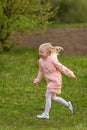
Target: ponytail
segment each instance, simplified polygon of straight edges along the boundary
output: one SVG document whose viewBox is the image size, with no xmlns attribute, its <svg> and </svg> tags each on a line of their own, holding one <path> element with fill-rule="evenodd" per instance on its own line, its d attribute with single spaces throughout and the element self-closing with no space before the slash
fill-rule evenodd
<svg viewBox="0 0 87 130">
<path fill-rule="evenodd" d="M 55 48 L 55 52 L 57 53 L 58 56 L 62 51 L 63 53 L 64 48 L 63 50 L 63 47 L 57 46 L 53 47 Z"/>
</svg>

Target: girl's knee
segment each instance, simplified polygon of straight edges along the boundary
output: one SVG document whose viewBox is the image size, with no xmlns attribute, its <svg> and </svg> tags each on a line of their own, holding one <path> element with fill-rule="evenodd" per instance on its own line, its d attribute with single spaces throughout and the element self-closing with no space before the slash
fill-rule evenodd
<svg viewBox="0 0 87 130">
<path fill-rule="evenodd" d="M 56 95 L 52 95 L 52 100 L 56 100 Z"/>
</svg>

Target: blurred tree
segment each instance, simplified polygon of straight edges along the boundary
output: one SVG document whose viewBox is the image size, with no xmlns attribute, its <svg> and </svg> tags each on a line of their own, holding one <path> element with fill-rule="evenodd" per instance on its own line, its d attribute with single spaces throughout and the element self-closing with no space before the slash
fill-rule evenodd
<svg viewBox="0 0 87 130">
<path fill-rule="evenodd" d="M 56 19 L 58 22 L 67 23 L 74 23 L 87 22 L 87 0 L 55 0 L 59 6 L 59 9 L 57 14 Z"/>
<path fill-rule="evenodd" d="M 10 36 L 16 31 L 21 31 L 26 32 L 30 34 L 32 34 L 36 32 L 41 32 L 41 31 L 46 29 L 49 23 L 49 19 L 54 15 L 52 10 L 52 6 L 50 2 L 46 0 L 0 0 L 0 46 L 1 50 L 9 50 L 12 46 L 16 45 L 15 44 L 12 40 Z"/>
</svg>

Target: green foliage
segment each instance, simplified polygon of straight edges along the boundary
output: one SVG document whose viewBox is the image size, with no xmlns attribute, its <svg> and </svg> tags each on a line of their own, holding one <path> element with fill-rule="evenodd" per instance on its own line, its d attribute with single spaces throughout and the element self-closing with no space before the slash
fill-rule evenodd
<svg viewBox="0 0 87 130">
<path fill-rule="evenodd" d="M 43 3 L 42 0 L 0 0 L 0 45 L 1 49 L 8 49 L 15 44 L 10 40 L 12 40 L 10 36 L 16 31 L 20 31 L 27 32 L 30 34 L 32 34 L 36 32 L 40 32 L 45 30 L 47 27 L 49 23 L 49 20 L 52 16 L 53 18 L 53 12 L 51 11 L 52 7 L 52 5 L 44 0 L 43 1 Z"/>
<path fill-rule="evenodd" d="M 38 59 L 39 59 L 37 50 L 30 50 L 17 50 L 8 52 L 4 52 L 0 53 L 0 129 L 3 130 L 55 130 L 87 130 L 87 56 L 71 57 L 61 57 L 60 55 L 59 59 L 63 64 L 67 66 L 72 70 L 74 71 L 78 78 L 77 80 L 72 79 L 67 77 L 63 74 L 63 80 L 62 93 L 60 96 L 67 100 L 71 100 L 73 101 L 74 109 L 74 113 L 75 114 L 71 115 L 67 108 L 60 104 L 58 104 L 54 102 L 52 103 L 52 107 L 50 113 L 50 119 L 48 120 L 38 120 L 35 115 L 42 113 L 44 109 L 45 100 L 46 84 L 44 77 L 38 87 L 34 88 L 32 84 L 35 77 L 36 77 L 38 70 Z"/>
</svg>

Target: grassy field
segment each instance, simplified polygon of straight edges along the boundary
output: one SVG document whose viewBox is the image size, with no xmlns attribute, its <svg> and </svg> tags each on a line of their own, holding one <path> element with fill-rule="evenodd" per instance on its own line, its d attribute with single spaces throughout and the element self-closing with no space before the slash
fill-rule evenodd
<svg viewBox="0 0 87 130">
<path fill-rule="evenodd" d="M 87 23 L 69 23 L 71 24 L 67 23 L 63 24 L 65 23 L 61 24 L 63 23 L 53 23 L 48 27 L 58 28 L 56 27 L 61 28 L 76 28 L 80 27 L 78 28 L 83 27 L 87 27 Z"/>
<path fill-rule="evenodd" d="M 62 93 L 60 96 L 67 100 L 71 100 L 73 101 L 74 109 L 74 113 L 75 114 L 71 115 L 68 109 L 62 105 L 54 102 L 52 103 L 52 107 L 50 113 L 50 119 L 48 120 L 40 120 L 36 118 L 36 115 L 42 113 L 44 109 L 45 102 L 45 98 L 46 84 L 44 77 L 39 85 L 39 86 L 34 88 L 32 84 L 35 77 L 36 77 L 38 70 L 38 58 L 39 60 L 38 51 L 36 50 L 15 50 L 17 51 L 13 51 L 0 53 L 0 130 L 87 130 L 87 56 L 80 56 L 76 57 L 74 56 L 70 57 L 66 57 L 60 56 L 59 59 L 62 63 L 74 71 L 78 78 L 78 80 L 74 80 L 63 75 L 63 80 Z"/>
</svg>

